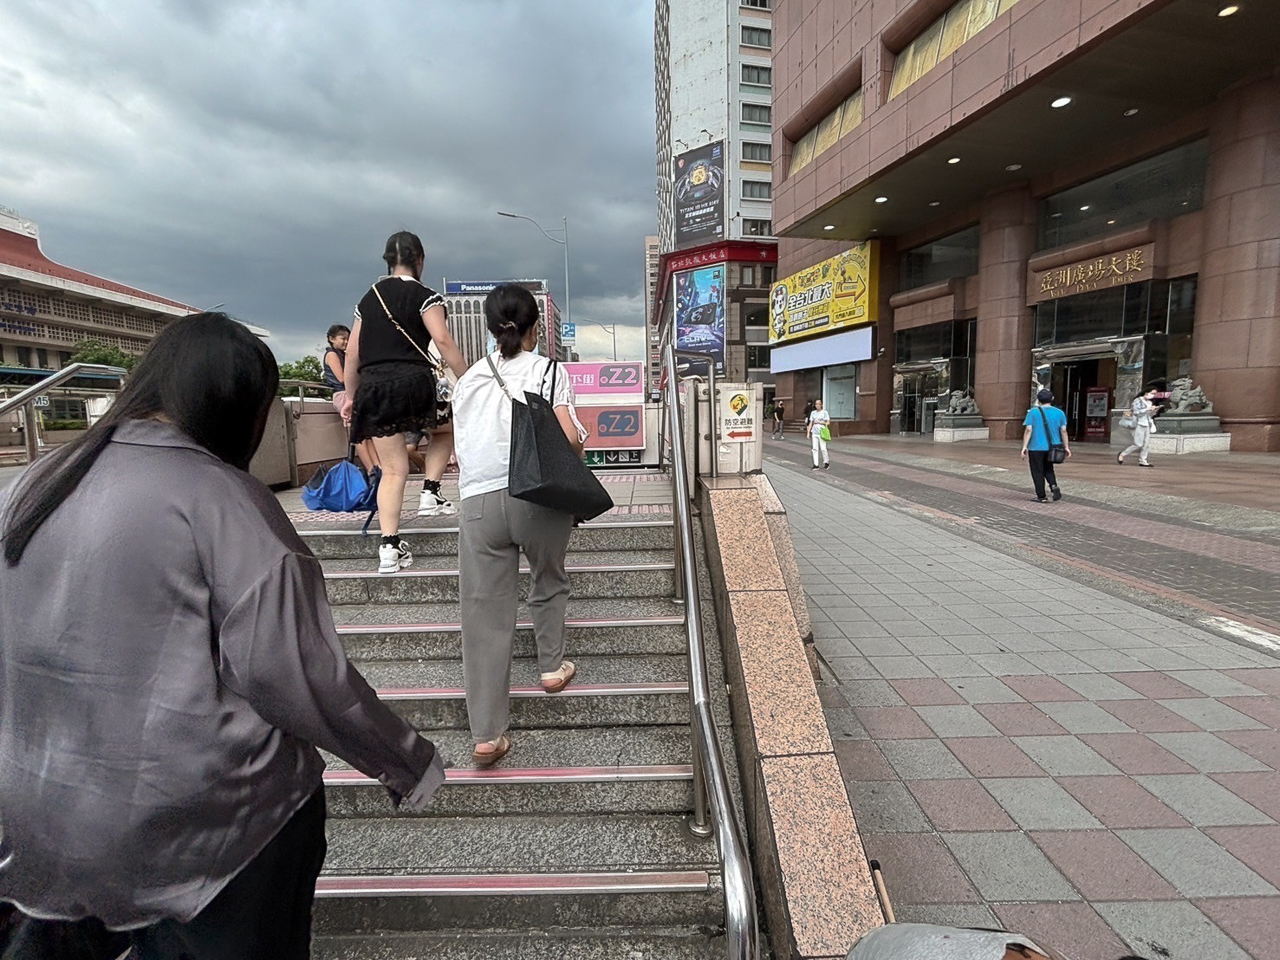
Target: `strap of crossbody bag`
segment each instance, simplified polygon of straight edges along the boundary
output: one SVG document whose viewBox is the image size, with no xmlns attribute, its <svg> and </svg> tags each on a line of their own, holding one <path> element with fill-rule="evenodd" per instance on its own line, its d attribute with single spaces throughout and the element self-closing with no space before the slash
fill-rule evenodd
<svg viewBox="0 0 1280 960">
<path fill-rule="evenodd" d="M 371 288 L 377 298 L 382 306 L 389 320 L 395 327 L 412 345 L 417 352 L 429 363 L 435 368 L 437 365 L 436 361 L 414 340 L 394 317 L 382 297 L 375 283 Z"/>
<path fill-rule="evenodd" d="M 1037 407 L 1040 414 L 1045 428 L 1047 441 L 1049 445 L 1048 450 L 1052 451 L 1053 448 L 1062 445 L 1055 442 L 1051 434 L 1046 414 L 1043 407 Z"/>
<path fill-rule="evenodd" d="M 504 394 L 510 402 L 513 398 L 505 382 L 499 373 L 496 366 L 493 361 L 491 354 L 487 354 L 486 359 L 496 380 L 500 386 Z"/>
</svg>

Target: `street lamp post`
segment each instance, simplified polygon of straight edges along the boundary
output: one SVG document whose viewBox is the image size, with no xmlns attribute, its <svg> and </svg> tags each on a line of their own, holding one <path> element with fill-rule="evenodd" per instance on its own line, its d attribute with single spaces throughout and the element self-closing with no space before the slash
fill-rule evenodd
<svg viewBox="0 0 1280 960">
<path fill-rule="evenodd" d="M 563 239 L 556 238 L 549 233 L 533 218 L 508 212 L 498 211 L 499 216 L 515 219 L 526 220 L 534 225 L 548 239 L 564 246 L 564 272 L 565 294 L 564 316 L 562 322 L 571 324 L 570 310 L 569 243 L 568 239 L 567 216 L 562 217 L 562 225 Z"/>
<path fill-rule="evenodd" d="M 577 322 L 585 322 L 600 326 L 610 332 L 613 340 L 613 348 L 612 355 L 615 362 L 617 361 L 616 325 L 617 324 L 608 324 L 598 321 L 584 319 Z"/>
</svg>

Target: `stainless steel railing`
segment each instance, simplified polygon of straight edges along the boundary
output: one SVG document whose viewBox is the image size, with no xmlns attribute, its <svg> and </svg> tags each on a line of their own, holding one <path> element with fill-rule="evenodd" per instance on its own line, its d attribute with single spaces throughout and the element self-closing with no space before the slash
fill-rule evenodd
<svg viewBox="0 0 1280 960">
<path fill-rule="evenodd" d="M 297 397 L 299 405 L 292 413 L 294 419 L 300 419 L 302 415 L 302 410 L 307 390 L 322 390 L 330 393 L 334 390 L 327 384 L 309 381 L 283 379 L 279 381 L 279 387 L 291 390 L 296 388 L 298 392 Z"/>
<path fill-rule="evenodd" d="M 698 836 L 715 836 L 721 860 L 726 912 L 726 942 L 728 960 L 759 960 L 759 934 L 753 873 L 748 853 L 734 811 L 716 725 L 712 712 L 705 643 L 703 636 L 695 546 L 676 363 L 676 351 L 670 343 L 664 349 L 664 363 L 667 368 L 666 407 L 671 454 L 674 511 L 680 579 L 683 593 L 689 654 L 694 781 L 694 809 L 689 829 Z"/>
<path fill-rule="evenodd" d="M 0 401 L 0 416 L 17 409 L 22 409 L 24 413 L 24 438 L 28 464 L 33 464 L 38 454 L 35 421 L 34 402 L 37 397 L 79 376 L 87 374 L 105 374 L 125 377 L 128 373 L 123 368 L 99 364 L 73 363 L 54 373 L 10 398 Z"/>
</svg>

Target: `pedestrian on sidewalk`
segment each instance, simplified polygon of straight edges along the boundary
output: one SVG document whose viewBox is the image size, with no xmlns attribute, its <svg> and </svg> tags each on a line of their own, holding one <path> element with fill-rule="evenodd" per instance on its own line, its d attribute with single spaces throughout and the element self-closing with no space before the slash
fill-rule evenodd
<svg viewBox="0 0 1280 960">
<path fill-rule="evenodd" d="M 1133 422 L 1132 443 L 1117 455 L 1117 463 L 1122 465 L 1126 456 L 1135 451 L 1139 452 L 1139 466 L 1150 468 L 1154 466 L 1148 462 L 1150 436 L 1157 431 L 1154 420 L 1159 408 L 1154 399 L 1158 391 L 1157 387 L 1149 385 L 1147 391 L 1133 400 L 1129 415 Z"/>
<path fill-rule="evenodd" d="M 332 401 L 335 410 L 342 416 L 347 396 L 345 382 L 346 349 L 350 339 L 350 329 L 342 324 L 333 324 L 327 332 L 328 347 L 322 358 L 324 383 L 333 390 Z M 354 445 L 357 456 L 367 476 L 378 463 L 376 452 L 371 441 L 366 441 Z M 349 427 L 349 418 L 344 418 L 344 423 Z"/>
<path fill-rule="evenodd" d="M 509 496 L 512 397 L 521 403 L 526 392 L 539 393 L 550 402 L 569 443 L 580 456 L 587 433 L 576 418 L 571 380 L 555 362 L 535 354 L 539 325 L 538 305 L 530 291 L 516 284 L 501 284 L 486 296 L 483 312 L 498 349 L 476 364 L 458 381 L 453 400 L 460 480 L 459 568 L 463 672 L 469 723 L 475 744 L 473 761 L 482 767 L 494 764 L 510 751 L 509 692 L 520 583 L 519 561 L 522 550 L 530 564 L 529 600 L 542 690 L 559 693 L 575 676 L 576 666 L 565 658 L 565 617 L 571 587 L 564 563 L 574 520 L 572 515 Z"/>
<path fill-rule="evenodd" d="M 772 435 L 773 439 L 781 439 L 783 435 L 784 420 L 785 414 L 784 403 L 781 401 L 775 401 L 773 409 L 773 431 Z"/>
<path fill-rule="evenodd" d="M 425 477 L 418 516 L 453 515 L 458 509 L 440 493 L 440 484 L 453 447 L 448 403 L 441 403 L 436 364 L 428 352 L 434 340 L 445 363 L 460 377 L 466 364 L 449 331 L 443 296 L 420 282 L 426 256 L 418 236 L 404 230 L 389 237 L 383 256 L 389 274 L 376 281 L 357 305 L 346 371 L 347 396 L 342 415 L 351 422 L 351 442 L 372 439 L 383 472 L 377 498 L 381 538 L 378 573 L 390 575 L 412 565 L 412 554 L 398 532 L 410 462 L 403 434 L 414 431 L 429 431 L 432 439 L 425 453 Z"/>
<path fill-rule="evenodd" d="M 1046 503 L 1046 482 L 1054 501 L 1061 500 L 1062 494 L 1057 482 L 1052 455 L 1053 448 L 1058 445 L 1064 448 L 1066 457 L 1071 457 L 1065 413 L 1053 405 L 1054 396 L 1050 390 L 1042 389 L 1038 392 L 1036 402 L 1029 410 L 1024 420 L 1024 434 L 1020 456 L 1028 461 L 1037 502 Z"/>
<path fill-rule="evenodd" d="M 808 415 L 807 426 L 807 436 L 811 438 L 812 447 L 813 465 L 812 469 L 817 470 L 820 466 L 820 457 L 822 469 L 829 469 L 830 463 L 828 444 L 830 437 L 829 427 L 831 420 L 830 415 L 825 411 L 823 401 L 819 399 L 814 402 L 814 410 Z"/>
<path fill-rule="evenodd" d="M 398 806 L 420 811 L 445 778 L 436 748 L 387 707 L 348 661 L 334 627 L 321 567 L 268 488 L 247 472 L 278 390 L 278 368 L 268 348 L 244 326 L 223 314 L 203 313 L 180 318 L 158 334 L 107 414 L 79 438 L 32 466 L 0 505 L 5 570 L 0 578 L 0 900 L 20 910 L 0 939 L 4 958 L 143 957 L 161 960 L 265 957 L 304 960 L 309 956 L 312 899 L 326 849 L 322 748 L 385 785 Z"/>
</svg>

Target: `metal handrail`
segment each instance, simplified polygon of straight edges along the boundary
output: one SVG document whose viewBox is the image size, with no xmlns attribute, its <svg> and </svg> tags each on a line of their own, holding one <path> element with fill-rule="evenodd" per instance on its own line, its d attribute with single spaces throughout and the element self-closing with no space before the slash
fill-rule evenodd
<svg viewBox="0 0 1280 960">
<path fill-rule="evenodd" d="M 295 420 L 300 419 L 302 415 L 302 408 L 306 399 L 306 393 L 307 389 L 333 391 L 332 387 L 326 384 L 310 381 L 283 379 L 278 382 L 280 387 L 288 389 L 298 389 L 299 408 L 291 412 Z"/>
<path fill-rule="evenodd" d="M 694 809 L 690 829 L 699 837 L 714 833 L 721 859 L 726 912 L 726 943 L 728 960 L 759 960 L 759 934 L 753 872 L 732 803 L 716 725 L 712 714 L 705 645 L 702 633 L 699 589 L 691 510 L 674 346 L 668 343 L 664 349 L 664 362 L 668 371 L 666 387 L 674 508 L 683 592 L 690 667 L 691 713 L 694 777 Z"/>
<path fill-rule="evenodd" d="M 38 456 L 38 448 L 33 401 L 43 393 L 83 374 L 107 374 L 123 378 L 128 375 L 126 370 L 115 366 L 77 362 L 63 368 L 6 400 L 0 401 L 0 416 L 20 408 L 24 411 L 24 442 L 28 465 L 33 464 Z"/>
<path fill-rule="evenodd" d="M 38 383 L 26 388 L 14 396 L 0 402 L 0 416 L 26 405 L 48 390 L 55 388 L 67 381 L 83 374 L 109 374 L 124 377 L 128 373 L 123 368 L 105 365 L 76 362 L 53 373 Z"/>
</svg>

